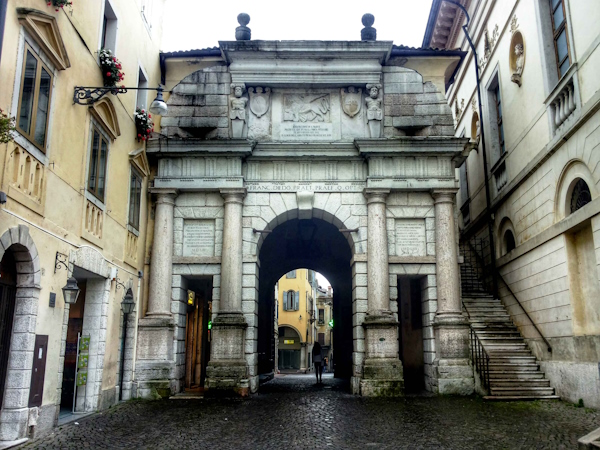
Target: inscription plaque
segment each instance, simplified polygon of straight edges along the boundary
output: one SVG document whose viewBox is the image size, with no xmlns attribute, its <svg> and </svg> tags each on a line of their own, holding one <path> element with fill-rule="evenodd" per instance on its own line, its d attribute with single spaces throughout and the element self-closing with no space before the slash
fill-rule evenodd
<svg viewBox="0 0 600 450">
<path fill-rule="evenodd" d="M 215 222 L 212 220 L 184 220 L 183 239 L 183 256 L 196 256 L 207 257 L 214 256 Z"/>
<path fill-rule="evenodd" d="M 292 122 L 282 122 L 280 125 L 280 140 L 285 141 L 311 141 L 317 140 L 333 141 L 333 131 L 331 123 L 320 123 L 306 122 L 302 123 Z"/>
<path fill-rule="evenodd" d="M 426 236 L 425 219 L 396 219 L 396 252 L 397 256 L 426 256 Z"/>
</svg>

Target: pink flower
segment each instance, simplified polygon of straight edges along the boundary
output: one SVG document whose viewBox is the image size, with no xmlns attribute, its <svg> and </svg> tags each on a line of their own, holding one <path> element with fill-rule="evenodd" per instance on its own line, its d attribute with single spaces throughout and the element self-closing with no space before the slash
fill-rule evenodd
<svg viewBox="0 0 600 450">
<path fill-rule="evenodd" d="M 106 75 L 108 77 L 110 77 L 111 76 L 111 72 L 107 72 Z"/>
<path fill-rule="evenodd" d="M 141 138 L 142 137 L 141 134 L 138 133 L 138 138 Z"/>
<path fill-rule="evenodd" d="M 152 117 L 151 114 L 148 114 L 148 117 L 151 118 Z"/>
</svg>

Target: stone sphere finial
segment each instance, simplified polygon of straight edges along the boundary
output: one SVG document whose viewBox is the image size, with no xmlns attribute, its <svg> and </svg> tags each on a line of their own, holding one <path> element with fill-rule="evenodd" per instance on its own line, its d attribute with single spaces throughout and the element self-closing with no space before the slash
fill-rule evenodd
<svg viewBox="0 0 600 450">
<path fill-rule="evenodd" d="M 238 22 L 240 26 L 236 28 L 236 32 L 235 34 L 236 40 L 251 40 L 251 29 L 247 27 L 247 26 L 250 21 L 250 16 L 246 13 L 240 13 L 237 17 Z"/>
<path fill-rule="evenodd" d="M 374 24 L 375 19 L 373 15 L 369 13 L 367 13 L 362 16 L 362 22 L 365 28 L 361 29 L 361 40 L 366 41 L 376 41 L 376 29 L 371 26 Z"/>
</svg>

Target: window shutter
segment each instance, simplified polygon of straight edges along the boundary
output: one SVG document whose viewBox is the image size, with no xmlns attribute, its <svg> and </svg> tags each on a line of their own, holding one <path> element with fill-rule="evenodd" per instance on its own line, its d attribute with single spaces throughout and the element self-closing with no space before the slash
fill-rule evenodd
<svg viewBox="0 0 600 450">
<path fill-rule="evenodd" d="M 287 301 L 288 293 L 286 292 L 284 292 L 282 300 L 283 306 L 283 310 L 286 311 L 288 310 L 288 299 Z"/>
<path fill-rule="evenodd" d="M 299 291 L 296 291 L 295 293 L 294 306 L 294 310 L 298 311 L 299 309 Z"/>
</svg>

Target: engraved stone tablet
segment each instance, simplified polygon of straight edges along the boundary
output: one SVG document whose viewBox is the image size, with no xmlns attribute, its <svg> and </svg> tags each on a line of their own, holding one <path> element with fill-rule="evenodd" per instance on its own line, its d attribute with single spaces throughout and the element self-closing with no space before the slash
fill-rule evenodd
<svg viewBox="0 0 600 450">
<path fill-rule="evenodd" d="M 282 122 L 280 126 L 280 140 L 285 141 L 316 141 L 320 140 L 329 141 L 333 141 L 333 129 L 331 123 L 324 123 L 306 122 L 302 123 L 298 122 Z"/>
<path fill-rule="evenodd" d="M 214 220 L 184 220 L 183 241 L 183 256 L 194 256 L 207 257 L 214 256 L 215 223 Z"/>
<path fill-rule="evenodd" d="M 426 256 L 426 234 L 425 219 L 396 219 L 396 252 L 397 256 Z"/>
</svg>

